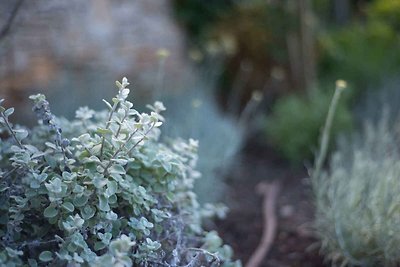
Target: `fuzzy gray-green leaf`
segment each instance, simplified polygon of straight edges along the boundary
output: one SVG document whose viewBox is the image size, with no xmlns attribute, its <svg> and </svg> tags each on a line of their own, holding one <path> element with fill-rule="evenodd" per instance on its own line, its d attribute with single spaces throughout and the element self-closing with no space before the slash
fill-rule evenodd
<svg viewBox="0 0 400 267">
<path fill-rule="evenodd" d="M 41 261 L 45 262 L 49 262 L 53 260 L 53 257 L 51 252 L 49 251 L 44 251 L 40 253 L 39 258 Z"/>
</svg>

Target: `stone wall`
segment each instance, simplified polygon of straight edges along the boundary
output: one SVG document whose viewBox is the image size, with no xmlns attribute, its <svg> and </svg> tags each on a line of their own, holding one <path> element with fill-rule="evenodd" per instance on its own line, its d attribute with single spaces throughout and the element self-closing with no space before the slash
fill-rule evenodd
<svg viewBox="0 0 400 267">
<path fill-rule="evenodd" d="M 70 0 L 66 1 L 50 0 L 41 0 L 31 1 L 25 0 L 19 10 L 8 35 L 0 41 L 0 95 L 17 102 L 34 92 L 43 91 L 53 100 L 57 102 L 58 111 L 67 113 L 79 106 L 93 103 L 99 103 L 102 98 L 111 96 L 114 92 L 113 88 L 114 80 L 127 76 L 138 91 L 137 94 L 150 95 L 150 91 L 155 87 L 160 60 L 156 52 L 161 48 L 169 49 L 170 55 L 165 62 L 165 88 L 175 88 L 180 82 L 182 71 L 190 69 L 190 64 L 186 61 L 184 39 L 182 32 L 173 19 L 169 0 Z M 15 1 L 0 1 L 0 28 L 4 25 L 12 10 Z M 63 105 L 65 97 L 72 99 Z"/>
</svg>

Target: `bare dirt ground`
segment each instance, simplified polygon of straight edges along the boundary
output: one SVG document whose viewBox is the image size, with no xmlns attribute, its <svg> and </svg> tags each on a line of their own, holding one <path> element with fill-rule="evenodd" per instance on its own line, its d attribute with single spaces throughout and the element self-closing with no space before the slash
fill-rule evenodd
<svg viewBox="0 0 400 267">
<path fill-rule="evenodd" d="M 313 214 L 312 193 L 310 186 L 307 180 L 306 168 L 293 170 L 284 160 L 280 159 L 272 149 L 253 140 L 246 145 L 241 154 L 240 164 L 228 178 L 230 187 L 226 203 L 230 203 L 230 211 L 226 218 L 216 223 L 217 228 L 224 241 L 233 247 L 236 256 L 245 264 L 259 243 L 263 231 L 262 210 L 262 197 L 256 193 L 256 186 L 262 181 L 277 179 L 281 182 L 281 187 L 277 202 L 278 227 L 272 248 L 264 260 L 262 266 L 267 267 L 312 267 L 327 266 L 319 252 L 318 244 L 312 229 Z"/>
</svg>

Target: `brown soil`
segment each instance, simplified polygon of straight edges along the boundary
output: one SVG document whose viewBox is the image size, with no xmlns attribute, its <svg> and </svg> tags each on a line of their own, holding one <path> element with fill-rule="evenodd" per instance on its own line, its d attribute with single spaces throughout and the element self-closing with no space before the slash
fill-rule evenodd
<svg viewBox="0 0 400 267">
<path fill-rule="evenodd" d="M 281 188 L 277 203 L 278 228 L 272 248 L 263 261 L 262 267 L 294 267 L 298 266 L 311 267 L 328 266 L 323 263 L 323 258 L 319 253 L 317 240 L 312 230 L 313 213 L 312 194 L 305 168 L 293 170 L 286 162 L 276 156 L 272 149 L 264 146 L 253 141 L 249 143 L 243 151 L 238 164 L 229 176 L 229 191 L 227 195 L 226 203 L 230 203 L 230 211 L 225 219 L 215 223 L 222 238 L 234 249 L 235 255 L 244 265 L 258 245 L 263 231 L 262 210 L 262 197 L 256 193 L 255 188 L 259 182 L 277 179 L 281 181 Z"/>
</svg>

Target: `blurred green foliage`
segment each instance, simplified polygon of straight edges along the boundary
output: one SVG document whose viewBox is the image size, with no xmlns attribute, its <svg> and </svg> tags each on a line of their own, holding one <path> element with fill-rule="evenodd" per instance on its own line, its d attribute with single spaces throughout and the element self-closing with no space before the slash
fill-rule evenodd
<svg viewBox="0 0 400 267">
<path fill-rule="evenodd" d="M 344 79 L 355 85 L 358 90 L 364 89 L 368 86 L 374 85 L 380 82 L 384 78 L 395 74 L 400 68 L 400 39 L 398 33 L 395 32 L 393 27 L 380 21 L 371 21 L 364 25 L 355 24 L 345 28 L 320 35 L 319 42 L 322 51 L 320 59 L 320 71 L 323 77 L 334 77 Z"/>
<path fill-rule="evenodd" d="M 223 16 L 221 18 L 210 31 L 210 37 L 216 39 L 220 36 L 223 36 L 228 34 L 234 37 L 237 43 L 238 49 L 237 53 L 251 61 L 259 61 L 264 60 L 263 64 L 266 65 L 271 60 L 283 63 L 287 60 L 286 49 L 286 33 L 292 29 L 297 27 L 293 15 L 285 1 L 279 4 L 268 4 L 266 1 L 252 0 L 235 5 L 230 11 Z"/>
<path fill-rule="evenodd" d="M 163 125 L 163 131 L 167 139 L 180 137 L 183 138 L 193 138 L 199 141 L 197 168 L 202 174 L 202 178 L 195 181 L 194 190 L 201 204 L 208 203 L 214 203 L 223 201 L 226 194 L 226 182 L 224 179 L 227 173 L 235 162 L 234 157 L 242 145 L 244 137 L 244 129 L 237 123 L 228 116 L 223 115 L 220 111 L 212 96 L 213 89 L 215 79 L 210 75 L 206 75 L 198 81 L 195 81 L 188 86 L 188 89 L 183 92 L 177 93 L 166 92 L 163 101 L 168 108 L 165 116 L 168 124 Z"/>
<path fill-rule="evenodd" d="M 367 87 L 374 87 L 387 77 L 396 74 L 400 69 L 400 2 L 391 0 L 383 0 L 381 1 L 372 1 L 365 9 L 365 17 L 358 18 L 354 18 L 353 22 L 343 27 L 331 27 L 318 33 L 319 55 L 319 70 L 321 78 L 338 78 L 345 79 L 357 89 L 356 95 Z"/>
<path fill-rule="evenodd" d="M 266 85 L 266 77 L 271 74 L 274 67 L 282 70 L 284 82 L 280 84 L 279 92 L 286 88 L 299 93 L 280 97 L 272 108 L 271 114 L 267 119 L 266 134 L 270 143 L 287 158 L 295 164 L 312 157 L 312 149 L 316 147 L 320 128 L 323 124 L 330 95 L 327 90 L 311 90 L 305 95 L 300 92 L 297 85 L 284 87 L 291 84 L 291 66 L 287 46 L 288 34 L 298 31 L 299 19 L 294 1 L 232 1 L 214 0 L 206 3 L 199 0 L 189 0 L 185 1 L 175 0 L 179 7 L 177 14 L 188 25 L 196 25 L 198 31 L 189 26 L 189 31 L 196 35 L 197 41 L 207 42 L 211 39 L 224 43 L 226 38 L 234 43 L 235 51 L 226 58 L 224 63 L 220 87 L 225 96 L 231 94 L 238 82 L 243 84 L 240 93 L 242 107 L 252 90 L 263 88 L 274 90 Z M 395 76 L 400 70 L 400 1 L 392 0 L 351 1 L 342 11 L 330 0 L 312 0 L 314 21 L 315 50 L 317 63 L 318 83 L 323 85 L 337 79 L 345 79 L 352 88 L 346 92 L 347 101 L 341 102 L 334 124 L 333 134 L 350 127 L 352 119 L 352 106 L 368 88 L 377 88 L 386 78 Z M 345 12 L 348 17 L 345 21 L 338 22 L 337 12 Z M 243 68 L 248 72 L 243 75 Z"/>
<path fill-rule="evenodd" d="M 286 2 L 282 1 L 281 3 L 273 5 L 269 4 L 265 1 L 256 1 L 243 2 L 238 4 L 222 17 L 209 32 L 209 38 L 216 40 L 221 43 L 226 43 L 225 39 L 232 39 L 233 49 L 225 51 L 227 55 L 225 60 L 219 85 L 224 99 L 231 100 L 229 96 L 237 97 L 239 103 L 234 103 L 235 107 L 234 111 L 237 111 L 244 107 L 254 91 L 269 87 L 264 86 L 271 80 L 271 74 L 274 69 L 279 69 L 284 77 L 290 72 L 289 67 L 288 52 L 286 48 L 286 36 L 289 31 L 296 28 L 295 14 L 291 13 Z M 228 103 L 227 106 L 232 106 L 233 103 Z"/>
<path fill-rule="evenodd" d="M 317 147 L 321 128 L 325 119 L 333 90 L 316 90 L 311 90 L 305 95 L 294 94 L 278 99 L 273 108 L 273 112 L 267 119 L 265 129 L 268 140 L 274 147 L 294 165 L 302 164 L 304 160 L 311 159 L 314 154 L 313 150 Z M 332 134 L 335 135 L 342 131 L 351 129 L 352 123 L 352 116 L 350 111 L 343 100 L 338 106 L 336 114 L 333 123 Z"/>
<path fill-rule="evenodd" d="M 350 105 L 363 94 L 367 88 L 377 87 L 383 80 L 396 75 L 400 69 L 400 1 L 383 0 L 381 1 L 371 1 L 366 7 L 364 16 L 353 17 L 351 22 L 344 26 L 340 27 L 331 23 L 316 32 L 317 42 L 319 80 L 322 84 L 338 78 L 348 81 L 352 88 L 347 94 L 347 101 L 340 104 L 334 124 L 333 135 L 344 129 L 349 129 L 352 115 L 350 111 Z M 268 120 L 266 132 L 268 137 L 275 147 L 279 151 L 292 162 L 297 163 L 312 156 L 311 149 L 316 147 L 319 134 L 319 130 L 323 123 L 330 96 L 323 92 L 312 91 L 308 96 L 292 95 L 286 96 L 279 100 L 272 108 L 272 114 Z M 323 13 L 315 15 L 326 14 L 329 5 L 322 3 L 315 7 Z"/>
<path fill-rule="evenodd" d="M 391 26 L 395 30 L 396 30 L 398 34 L 400 31 L 400 1 L 394 0 L 378 0 L 380 1 L 375 1 L 369 6 L 368 11 L 369 16 L 373 19 L 382 21 Z"/>
<path fill-rule="evenodd" d="M 197 38 L 204 34 L 205 29 L 209 26 L 213 24 L 224 13 L 233 5 L 233 0 L 210 0 L 206 1 L 200 0 L 174 0 L 173 3 L 175 14 L 180 22 L 184 25 L 191 36 Z"/>
</svg>

